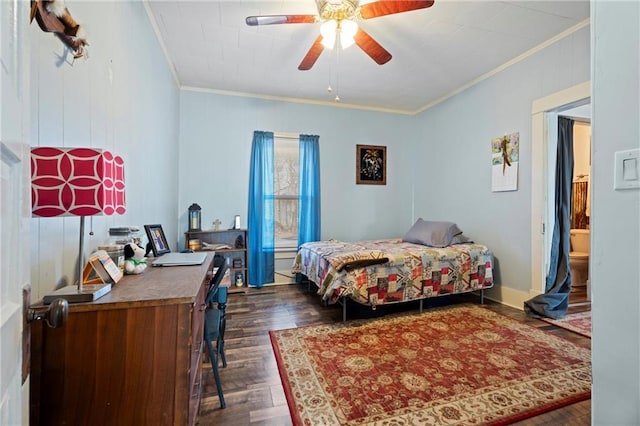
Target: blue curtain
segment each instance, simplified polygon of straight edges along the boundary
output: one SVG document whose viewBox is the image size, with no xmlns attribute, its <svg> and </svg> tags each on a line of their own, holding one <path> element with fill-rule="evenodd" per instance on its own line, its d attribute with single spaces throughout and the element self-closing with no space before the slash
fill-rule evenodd
<svg viewBox="0 0 640 426">
<path fill-rule="evenodd" d="M 248 204 L 249 248 L 249 284 L 261 287 L 266 283 L 274 282 L 275 271 L 274 248 L 275 243 L 274 230 L 274 137 L 272 132 L 255 131 L 252 145 Z"/>
<path fill-rule="evenodd" d="M 527 313 L 534 316 L 543 316 L 555 319 L 564 317 L 568 309 L 569 297 L 572 281 L 569 256 L 570 246 L 571 206 L 574 159 L 573 154 L 573 127 L 574 121 L 560 116 L 558 122 L 558 134 L 555 206 L 555 223 L 552 236 L 549 272 L 546 280 L 545 293 L 524 302 L 524 308 Z"/>
<path fill-rule="evenodd" d="M 298 247 L 304 243 L 314 241 L 319 241 L 321 233 L 320 216 L 320 170 L 319 147 L 319 136 L 315 135 L 300 135 L 299 140 L 299 207 L 298 218 L 299 228 Z"/>
</svg>

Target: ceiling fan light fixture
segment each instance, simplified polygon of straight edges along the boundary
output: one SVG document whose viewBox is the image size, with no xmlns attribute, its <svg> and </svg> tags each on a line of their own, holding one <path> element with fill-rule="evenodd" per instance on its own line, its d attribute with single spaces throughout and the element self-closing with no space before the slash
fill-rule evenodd
<svg viewBox="0 0 640 426">
<path fill-rule="evenodd" d="M 328 20 L 322 24 L 320 28 L 320 32 L 322 36 L 322 43 L 324 47 L 329 49 L 333 49 L 336 41 L 336 33 L 338 26 L 337 20 Z"/>
<path fill-rule="evenodd" d="M 364 30 L 358 27 L 357 21 L 364 20 L 428 8 L 434 4 L 435 0 L 315 0 L 318 11 L 318 15 L 306 14 L 295 14 L 250 16 L 245 19 L 248 26 L 258 26 L 278 24 L 309 24 L 321 23 L 321 34 L 317 36 L 298 67 L 302 71 L 310 70 L 325 49 L 333 49 L 339 40 L 341 49 L 345 49 L 355 43 L 368 56 L 379 65 L 385 64 L 391 60 L 392 55 Z"/>
<path fill-rule="evenodd" d="M 340 41 L 342 49 L 346 49 L 355 43 L 354 37 L 358 30 L 358 26 L 356 22 L 352 20 L 342 20 L 339 24 L 338 29 L 340 33 Z"/>
</svg>

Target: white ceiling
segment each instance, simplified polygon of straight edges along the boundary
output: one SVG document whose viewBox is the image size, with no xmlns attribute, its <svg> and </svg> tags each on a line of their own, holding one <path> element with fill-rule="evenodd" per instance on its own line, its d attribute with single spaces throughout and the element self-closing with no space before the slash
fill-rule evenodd
<svg viewBox="0 0 640 426">
<path fill-rule="evenodd" d="M 585 26 L 589 15 L 589 0 L 547 1 L 436 0 L 431 8 L 359 21 L 359 25 L 393 55 L 392 61 L 379 66 L 355 45 L 343 51 L 325 50 L 310 71 L 298 71 L 298 65 L 318 35 L 320 24 L 289 24 L 248 27 L 244 18 L 253 15 L 294 14 L 317 14 L 315 0 L 243 1 L 190 1 L 146 0 L 181 87 L 234 93 L 242 95 L 292 99 L 336 105 L 334 99 L 337 92 L 341 104 L 408 113 L 419 111 L 530 50 L 564 32 Z M 333 90 L 330 94 L 327 89 L 330 84 Z"/>
</svg>

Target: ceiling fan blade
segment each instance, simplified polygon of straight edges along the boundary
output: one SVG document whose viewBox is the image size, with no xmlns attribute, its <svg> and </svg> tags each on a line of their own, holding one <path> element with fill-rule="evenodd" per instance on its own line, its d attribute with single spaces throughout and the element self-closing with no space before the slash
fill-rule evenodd
<svg viewBox="0 0 640 426">
<path fill-rule="evenodd" d="M 315 23 L 318 19 L 316 15 L 265 15 L 261 16 L 250 16 L 246 18 L 246 24 L 250 26 L 281 24 L 308 23 Z"/>
<path fill-rule="evenodd" d="M 418 0 L 396 1 L 380 0 L 375 2 L 364 4 L 360 7 L 360 14 L 363 19 L 368 19 L 393 14 L 427 8 L 432 6 L 435 0 Z"/>
<path fill-rule="evenodd" d="M 298 67 L 298 69 L 302 71 L 311 69 L 324 49 L 324 47 L 322 44 L 322 39 L 324 38 L 320 34 L 307 53 Z"/>
<path fill-rule="evenodd" d="M 377 63 L 381 66 L 391 60 L 392 56 L 389 52 L 385 49 L 367 33 L 363 30 L 359 28 L 354 38 L 356 44 L 369 56 Z"/>
</svg>

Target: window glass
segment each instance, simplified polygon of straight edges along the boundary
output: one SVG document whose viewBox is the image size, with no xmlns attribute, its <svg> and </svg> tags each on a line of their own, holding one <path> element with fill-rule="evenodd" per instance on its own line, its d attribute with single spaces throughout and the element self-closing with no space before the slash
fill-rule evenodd
<svg viewBox="0 0 640 426">
<path fill-rule="evenodd" d="M 299 184 L 299 146 L 298 139 L 278 137 L 274 136 L 274 183 L 275 205 L 275 248 L 296 248 L 298 237 L 298 206 Z"/>
</svg>

